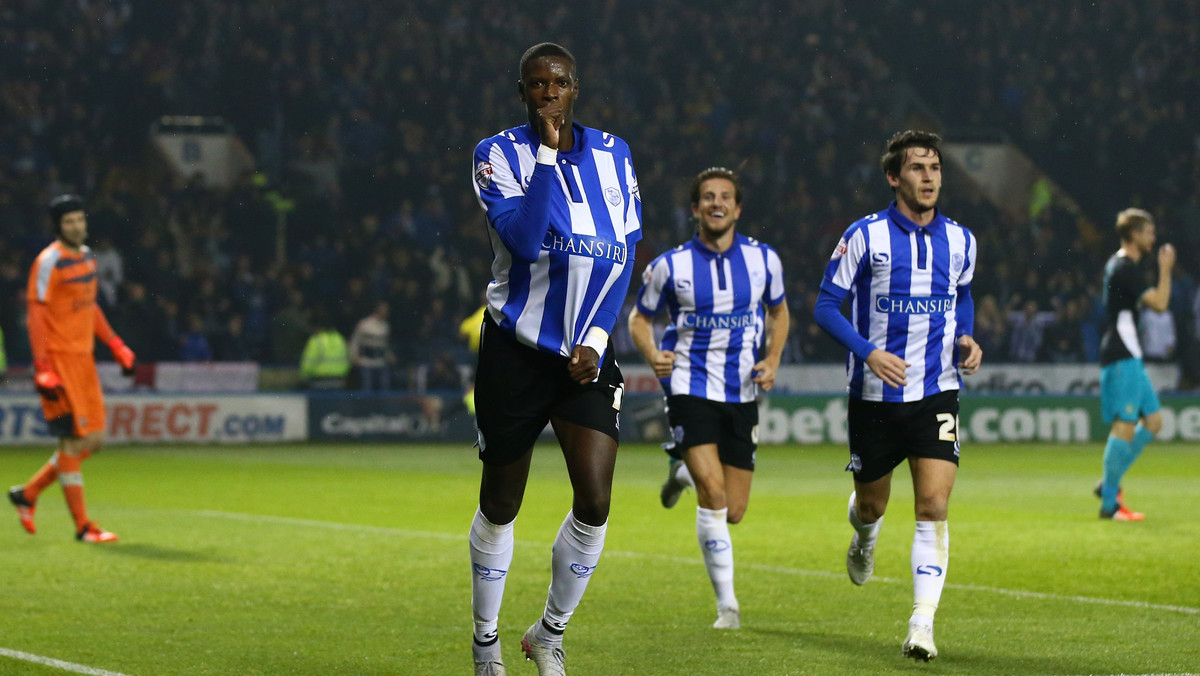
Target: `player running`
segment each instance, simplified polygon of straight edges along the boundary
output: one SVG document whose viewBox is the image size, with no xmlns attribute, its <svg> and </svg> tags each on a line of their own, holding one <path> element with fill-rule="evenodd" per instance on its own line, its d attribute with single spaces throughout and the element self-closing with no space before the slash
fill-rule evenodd
<svg viewBox="0 0 1200 676">
<path fill-rule="evenodd" d="M 716 629 L 738 629 L 741 621 L 740 607 L 734 591 L 734 557 L 729 525 L 740 523 L 747 508 L 756 455 L 758 414 L 757 391 L 772 389 L 790 324 L 780 258 L 772 247 L 735 231 L 742 210 L 742 191 L 735 172 L 715 166 L 702 172 L 692 181 L 691 210 L 699 232 L 689 241 L 656 258 L 645 270 L 637 304 L 628 317 L 631 338 L 664 387 L 672 441 L 667 450 L 671 457 L 667 480 L 660 495 L 663 507 L 673 507 L 685 485 L 695 487 L 697 495 L 696 535 L 717 602 Z M 671 318 L 659 347 L 655 343 L 652 319 L 665 305 Z M 761 354 L 766 335 L 766 355 Z"/>
<path fill-rule="evenodd" d="M 945 580 L 949 555 L 948 503 L 959 460 L 958 425 L 960 374 L 973 374 L 979 367 L 983 352 L 971 336 L 974 322 L 970 285 L 975 272 L 976 240 L 969 230 L 942 215 L 936 207 L 942 181 L 939 137 L 933 133 L 909 130 L 892 136 L 880 163 L 896 198 L 889 208 L 857 221 L 845 232 L 825 270 L 815 314 L 816 322 L 849 350 L 848 424 L 850 455 L 855 489 L 849 498 L 848 517 L 854 532 L 847 554 L 847 571 L 854 585 L 864 585 L 873 573 L 875 545 L 889 497 L 893 469 L 907 458 L 914 485 L 916 523 L 911 556 L 914 602 L 902 654 L 926 662 L 939 654 L 933 640 L 933 623 Z M 849 322 L 838 309 L 848 294 L 851 316 Z"/>
</svg>

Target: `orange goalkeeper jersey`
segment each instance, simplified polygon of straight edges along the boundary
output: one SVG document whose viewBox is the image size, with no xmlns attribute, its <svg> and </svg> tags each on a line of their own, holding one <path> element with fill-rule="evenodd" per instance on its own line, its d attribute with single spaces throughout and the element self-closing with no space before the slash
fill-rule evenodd
<svg viewBox="0 0 1200 676">
<path fill-rule="evenodd" d="M 32 348 L 35 358 L 50 352 L 93 353 L 97 313 L 96 301 L 98 285 L 97 267 L 94 254 L 89 247 L 83 246 L 78 253 L 72 253 L 57 240 L 42 251 L 33 264 L 28 281 L 27 298 Z"/>
</svg>

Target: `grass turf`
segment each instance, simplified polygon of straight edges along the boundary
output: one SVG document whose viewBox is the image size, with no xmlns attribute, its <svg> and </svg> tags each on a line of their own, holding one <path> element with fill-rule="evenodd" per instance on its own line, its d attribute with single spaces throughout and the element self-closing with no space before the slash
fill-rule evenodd
<svg viewBox="0 0 1200 676">
<path fill-rule="evenodd" d="M 870 585 L 855 588 L 845 577 L 845 505 L 851 484 L 842 447 L 761 446 L 749 512 L 733 530 L 743 629 L 727 633 L 710 629 L 716 606 L 695 543 L 692 492 L 669 512 L 657 504 L 666 458 L 655 446 L 625 445 L 620 451 L 605 555 L 565 638 L 570 674 L 1130 674 L 1200 672 L 1200 531 L 1194 506 L 1200 501 L 1200 451 L 1186 445 L 1151 445 L 1126 480 L 1128 502 L 1149 517 L 1139 524 L 1101 522 L 1091 490 L 1099 473 L 1101 448 L 1093 446 L 969 446 L 951 503 L 951 561 L 935 634 L 942 655 L 929 665 L 899 657 L 911 603 L 912 492 L 906 467 L 898 470 Z M 50 487 L 39 502 L 37 537 L 24 534 L 12 513 L 0 532 L 4 563 L 0 647 L 135 676 L 170 674 L 470 674 L 470 608 L 466 533 L 477 502 L 479 462 L 462 446 L 298 446 L 107 448 L 84 465 L 90 512 L 99 524 L 121 535 L 119 544 L 86 546 L 75 542 L 58 487 Z M 549 546 L 571 501 L 565 467 L 556 447 L 545 443 L 536 450 L 499 626 L 510 675 L 537 673 L 519 654 L 520 635 L 540 613 L 549 579 Z M 43 448 L 0 450 L 0 473 L 13 484 L 26 478 L 49 454 Z M 2 674 L 61 674 L 56 668 L 0 656 Z"/>
</svg>

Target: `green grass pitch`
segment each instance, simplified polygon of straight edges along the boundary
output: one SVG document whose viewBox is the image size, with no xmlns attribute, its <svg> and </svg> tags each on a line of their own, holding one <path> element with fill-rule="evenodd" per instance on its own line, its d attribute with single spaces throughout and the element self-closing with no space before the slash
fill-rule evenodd
<svg viewBox="0 0 1200 676">
<path fill-rule="evenodd" d="M 912 491 L 906 466 L 897 470 L 891 505 L 880 538 L 875 579 L 860 589 L 846 579 L 843 556 L 851 534 L 844 511 L 851 484 L 842 447 L 761 446 L 749 512 L 733 530 L 742 630 L 714 631 L 715 604 L 694 538 L 694 492 L 669 511 L 657 504 L 666 458 L 655 446 L 629 444 L 620 450 L 605 554 L 565 637 L 569 674 L 594 674 L 1176 674 L 1200 671 L 1200 450 L 1191 445 L 1151 445 L 1126 479 L 1126 499 L 1148 517 L 1144 523 L 1101 522 L 1092 489 L 1100 471 L 1100 446 L 967 446 L 951 505 L 951 562 L 937 622 L 938 660 L 920 665 L 899 656 L 911 602 Z M 0 644 L 0 674 L 63 674 L 58 668 L 11 657 L 12 651 L 133 676 L 185 674 L 471 674 L 469 586 L 466 534 L 477 500 L 479 465 L 466 446 L 301 445 L 217 447 L 110 447 L 84 465 L 91 515 L 122 538 L 116 545 L 76 544 L 58 486 L 49 487 L 39 503 L 37 536 L 24 534 L 11 511 L 0 522 Z M 504 657 L 513 676 L 537 673 L 520 655 L 520 635 L 541 612 L 549 577 L 550 544 L 571 500 L 564 464 L 556 446 L 542 443 L 536 450 L 500 623 Z M 49 454 L 49 448 L 0 450 L 0 472 L 9 484 L 24 480 Z"/>
</svg>

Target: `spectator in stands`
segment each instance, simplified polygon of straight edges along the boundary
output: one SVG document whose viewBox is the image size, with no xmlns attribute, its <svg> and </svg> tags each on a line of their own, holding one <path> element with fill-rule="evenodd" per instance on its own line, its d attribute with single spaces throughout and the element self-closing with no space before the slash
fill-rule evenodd
<svg viewBox="0 0 1200 676">
<path fill-rule="evenodd" d="M 1040 361 L 1056 363 L 1076 363 L 1083 360 L 1082 319 L 1086 309 L 1086 299 L 1079 297 L 1068 299 L 1065 303 L 1057 303 L 1054 321 L 1047 326 L 1044 334 Z"/>
<path fill-rule="evenodd" d="M 1166 362 L 1174 360 L 1177 343 L 1176 334 L 1176 326 L 1173 314 L 1168 311 L 1159 311 L 1152 308 L 1143 306 L 1140 311 L 1138 324 L 1145 361 L 1156 362 Z"/>
<path fill-rule="evenodd" d="M 271 334 L 271 357 L 277 363 L 295 364 L 299 361 L 308 338 L 313 332 L 302 292 L 293 288 L 287 295 L 287 304 L 272 317 L 270 330 Z"/>
<path fill-rule="evenodd" d="M 1009 357 L 1012 362 L 1031 363 L 1037 361 L 1042 347 L 1046 327 L 1054 321 L 1055 317 L 1054 313 L 1049 311 L 1040 311 L 1036 300 L 1030 299 L 1023 303 L 1020 310 L 1014 310 L 1009 313 L 1010 336 Z"/>
<path fill-rule="evenodd" d="M 976 307 L 974 338 L 978 344 L 986 350 L 995 350 L 999 353 L 1003 352 L 1002 348 L 1006 346 L 1007 335 L 1006 330 L 1007 323 L 1004 316 L 1001 312 L 995 296 L 988 294 L 981 297 Z"/>
<path fill-rule="evenodd" d="M 124 280 L 124 268 L 122 256 L 113 246 L 111 238 L 107 236 L 100 236 L 94 249 L 99 282 L 100 299 L 104 306 L 111 308 L 116 306 L 118 298 L 118 290 Z"/>
<path fill-rule="evenodd" d="M 425 390 L 429 391 L 459 393 L 463 390 L 463 381 L 454 360 L 453 354 L 444 351 L 435 354 L 426 375 L 425 382 Z"/>
<path fill-rule="evenodd" d="M 391 369 L 396 360 L 390 344 L 389 304 L 385 302 L 377 302 L 371 314 L 359 321 L 355 328 L 350 340 L 349 347 L 350 360 L 359 373 L 361 386 L 363 391 L 378 390 L 392 390 Z"/>
<path fill-rule="evenodd" d="M 176 337 L 169 329 L 167 315 L 161 302 L 148 298 L 144 284 L 128 280 L 122 287 L 122 299 L 113 310 L 112 326 L 122 335 L 128 337 L 131 342 L 140 346 L 141 355 L 144 362 L 172 361 L 178 358 L 178 345 Z"/>
<path fill-rule="evenodd" d="M 180 338 L 179 360 L 185 362 L 212 361 L 213 355 L 207 336 L 203 319 L 198 313 L 188 313 L 187 318 L 187 328 Z"/>
<path fill-rule="evenodd" d="M 253 346 L 245 334 L 243 315 L 235 314 L 230 317 L 227 325 L 224 330 L 214 336 L 211 341 L 215 360 L 220 361 L 254 361 L 256 357 Z"/>
<path fill-rule="evenodd" d="M 291 9 L 269 12 L 227 11 L 226 3 L 193 3 L 177 12 L 172 3 L 68 2 L 48 13 L 43 2 L 14 3 L 0 20 L 3 36 L 32 36 L 4 42 L 0 78 L 0 231 L 16 268 L 24 271 L 46 242 L 43 233 L 33 231 L 47 184 L 68 185 L 95 197 L 97 236 L 110 233 L 119 246 L 126 280 L 144 285 L 153 303 L 193 311 L 190 298 L 209 269 L 233 302 L 205 321 L 211 342 L 239 312 L 255 359 L 272 361 L 271 319 L 291 292 L 272 281 L 304 261 L 313 265 L 312 294 L 392 299 L 393 335 L 402 366 L 426 359 L 420 344 L 452 342 L 456 321 L 427 323 L 431 278 L 451 318 L 470 312 L 472 290 L 489 280 L 490 250 L 469 191 L 427 192 L 428 185 L 456 185 L 454 153 L 433 152 L 506 125 L 502 87 L 433 89 L 415 75 L 452 63 L 468 82 L 491 82 L 510 42 L 540 11 L 533 5 L 512 8 L 501 27 L 489 12 L 478 13 L 449 39 L 430 12 L 466 14 L 467 0 L 418 0 L 405 4 L 347 0 L 337 15 Z M 991 293 L 1004 309 L 1032 270 L 1066 269 L 1089 280 L 1107 255 L 1086 232 L 1128 201 L 1160 205 L 1156 220 L 1170 225 L 1183 262 L 1194 262 L 1200 241 L 1200 154 L 1196 150 L 1194 91 L 1200 90 L 1200 50 L 1191 49 L 1189 5 L 1121 1 L 1081 22 L 1080 12 L 1057 3 L 962 3 L 921 15 L 921 31 L 973 36 L 972 48 L 954 59 L 930 59 L 928 49 L 904 50 L 885 37 L 916 22 L 904 3 L 866 9 L 825 4 L 755 5 L 722 20 L 698 15 L 699 30 L 686 30 L 671 19 L 692 7 L 683 0 L 663 0 L 642 8 L 651 31 L 630 31 L 620 22 L 560 21 L 557 28 L 592 44 L 624 44 L 606 63 L 612 75 L 590 86 L 596 125 L 622 134 L 645 157 L 640 186 L 648 196 L 646 222 L 658 224 L 635 272 L 687 226 L 671 198 L 680 169 L 716 158 L 730 165 L 746 160 L 745 187 L 763 198 L 754 234 L 787 250 L 799 269 L 820 266 L 844 223 L 869 211 L 874 196 L 861 179 L 874 148 L 852 141 L 894 126 L 888 108 L 864 104 L 901 85 L 914 105 L 901 112 L 939 116 L 947 128 L 999 128 L 1088 213 L 1065 215 L 1057 195 L 1032 218 L 1013 219 L 977 196 L 955 194 L 945 207 L 969 223 L 994 223 L 978 234 L 989 279 L 977 280 L 979 298 Z M 262 169 L 239 176 L 228 190 L 147 168 L 137 155 L 151 120 L 176 111 L 225 114 Z M 276 252 L 275 214 L 265 196 L 271 189 L 303 206 L 292 215 L 285 250 Z M 782 77 L 732 100 L 726 96 L 742 73 L 782 68 Z M 1179 357 L 1191 353 L 1197 333 L 1174 306 Z M 654 85 L 637 77 L 638 53 L 661 61 L 664 76 Z M 445 262 L 394 254 L 439 244 L 446 248 Z M 369 308 L 355 304 L 337 324 L 347 335 Z M 664 55 L 695 47 L 715 59 L 663 59 Z M 15 332 L 12 304 L 0 304 L 0 326 Z M 12 362 L 28 361 L 26 341 L 12 338 Z M 314 255 L 316 237 L 334 227 L 339 235 Z M 360 49 L 379 58 L 367 69 L 353 58 Z M 975 83 L 969 88 L 938 88 L 946 81 Z M 793 336 L 804 336 L 811 320 L 800 319 Z M 1096 341 L 1088 337 L 1084 352 L 1094 362 Z M 127 302 L 108 287 L 103 302 Z M 413 38 L 399 43 L 390 38 L 398 30 Z M 387 95 L 402 81 L 407 96 Z M 412 285 L 423 301 L 409 306 Z M 1038 87 L 1027 84 L 1036 63 Z M 1079 172 L 1080 157 L 1096 169 Z M 1090 311 L 1084 336 L 1093 336 Z M 753 49 L 729 50 L 735 41 Z"/>
</svg>

